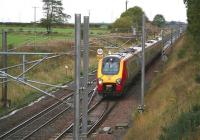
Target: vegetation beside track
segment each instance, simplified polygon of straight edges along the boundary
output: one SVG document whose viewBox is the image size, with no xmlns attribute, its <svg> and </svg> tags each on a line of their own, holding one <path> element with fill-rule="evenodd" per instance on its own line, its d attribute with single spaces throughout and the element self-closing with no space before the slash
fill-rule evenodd
<svg viewBox="0 0 200 140">
<path fill-rule="evenodd" d="M 73 70 L 74 66 L 73 57 L 72 55 L 64 55 L 53 59 L 47 60 L 43 62 L 26 74 L 26 78 L 30 80 L 34 80 L 42 82 L 51 84 L 56 85 L 68 82 L 73 80 L 74 71 Z M 26 105 L 35 100 L 39 97 L 43 95 L 44 94 L 39 93 L 33 89 L 22 84 L 18 83 L 14 81 L 10 81 L 9 83 L 8 81 L 8 98 L 11 102 L 11 106 L 9 108 L 5 109 L 4 110 L 0 103 L 0 116 L 7 114 L 9 112 Z M 90 72 L 92 69 L 93 71 L 96 66 L 96 48 L 94 48 L 95 51 L 90 52 L 90 68 Z M 10 66 L 21 63 L 22 56 L 11 56 L 13 57 L 9 57 L 8 61 Z M 10 74 L 15 76 L 19 75 L 22 71 L 21 67 L 16 67 L 18 68 L 11 69 L 7 72 Z M 62 52 L 66 49 L 63 47 L 57 47 L 54 51 L 54 47 L 50 47 L 49 46 L 48 51 L 52 52 L 57 51 Z M 33 84 L 41 89 L 50 91 L 53 89 L 48 86 Z M 27 61 L 36 60 L 42 57 L 36 56 L 27 56 Z M 24 47 L 21 51 L 26 51 L 32 49 L 32 47 L 28 48 Z M 37 49 L 40 52 L 47 48 L 43 47 L 42 47 Z M 0 89 L 0 98 L 2 98 L 2 92 Z M 67 70 L 66 71 L 65 66 L 69 66 Z M 31 66 L 32 65 L 26 65 L 27 68 Z"/>
<path fill-rule="evenodd" d="M 38 35 L 41 33 L 37 33 L 36 43 L 36 47 L 34 47 L 34 33 L 32 30 L 29 34 L 28 30 L 32 27 L 23 27 L 23 32 L 16 32 L 22 27 L 14 26 L 5 26 L 8 31 L 12 28 L 13 32 L 8 32 L 8 45 L 11 43 L 12 45 L 8 46 L 11 50 L 10 46 L 17 48 L 15 51 L 30 52 L 68 52 L 72 50 L 74 45 L 73 40 L 63 40 L 67 38 L 67 37 L 72 38 L 73 34 L 73 28 L 66 29 L 56 28 L 54 30 L 58 30 L 58 34 L 52 33 L 49 38 L 45 40 L 44 35 Z M 52 59 L 46 60 L 30 71 L 26 74 L 26 78 L 30 80 L 34 80 L 51 84 L 55 85 L 67 82 L 73 80 L 74 64 L 73 59 L 73 55 L 65 55 Z M 18 108 L 25 106 L 38 98 L 44 94 L 39 93 L 31 88 L 21 84 L 12 81 L 8 83 L 8 98 L 11 102 L 10 107 L 5 110 L 0 102 L 0 117 Z M 96 55 L 96 51 L 98 47 L 102 47 L 102 43 L 97 38 L 90 46 L 90 57 L 89 61 L 90 71 L 94 70 L 96 68 L 97 60 Z M 109 30 L 102 29 L 98 28 L 92 28 L 90 31 L 90 36 L 94 35 L 94 36 L 98 37 L 98 35 L 104 35 L 109 34 Z M 22 56 L 8 56 L 8 66 L 10 66 L 22 63 Z M 8 73 L 15 76 L 19 75 L 22 71 L 22 67 L 17 67 L 8 71 Z M 26 56 L 26 60 L 29 61 L 36 60 L 42 58 L 40 54 L 36 56 Z M 33 84 L 42 89 L 47 90 L 51 90 L 50 86 L 39 85 Z M 33 41 L 28 43 L 30 44 L 25 44 L 29 39 Z M 2 90 L 0 90 L 0 100 L 2 97 Z M 26 68 L 30 67 L 32 65 L 26 65 Z M 68 70 L 66 71 L 65 67 L 67 64 Z M 105 54 L 107 53 L 107 50 L 104 50 Z M 0 36 L 0 44 L 1 42 L 1 34 Z M 1 59 L 0 60 L 0 64 L 2 64 Z M 43 27 L 41 30 L 45 30 Z M 67 35 L 62 35 L 63 33 Z M 117 50 L 112 50 L 113 52 Z M 122 42 L 119 43 L 122 44 Z"/>
<path fill-rule="evenodd" d="M 134 111 L 133 125 L 125 136 L 125 140 L 134 140 L 132 139 L 142 140 L 146 139 L 150 140 L 154 140 L 158 139 L 163 140 L 189 139 L 193 140 L 200 139 L 200 131 L 199 127 L 200 123 L 200 102 L 200 90 L 199 73 L 200 69 L 199 58 L 193 56 L 193 52 L 192 41 L 188 36 L 184 36 L 180 41 L 175 44 L 172 52 L 166 65 L 164 65 L 162 69 L 152 82 L 151 86 L 145 97 L 145 101 L 146 107 L 145 111 L 142 115 Z"/>
</svg>

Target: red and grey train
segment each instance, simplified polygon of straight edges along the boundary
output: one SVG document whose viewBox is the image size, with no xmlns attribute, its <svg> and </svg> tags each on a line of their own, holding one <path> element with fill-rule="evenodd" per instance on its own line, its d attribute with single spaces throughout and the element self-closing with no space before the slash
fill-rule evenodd
<svg viewBox="0 0 200 140">
<path fill-rule="evenodd" d="M 112 54 L 104 57 L 98 62 L 97 77 L 97 90 L 99 95 L 106 96 L 119 96 L 125 94 L 125 89 L 139 72 L 141 68 L 140 61 L 141 52 L 142 52 L 141 46 L 136 46 L 138 47 L 131 47 L 126 50 L 122 52 Z M 161 53 L 162 49 L 161 44 L 160 46 L 161 39 L 157 39 L 159 40 L 152 40 L 145 43 L 145 65 L 149 64 L 153 59 Z"/>
</svg>

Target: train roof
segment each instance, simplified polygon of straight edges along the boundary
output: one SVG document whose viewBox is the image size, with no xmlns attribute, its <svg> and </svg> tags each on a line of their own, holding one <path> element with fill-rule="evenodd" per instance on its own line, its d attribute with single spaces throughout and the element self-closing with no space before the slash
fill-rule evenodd
<svg viewBox="0 0 200 140">
<path fill-rule="evenodd" d="M 112 57 L 116 57 L 120 59 L 121 57 L 122 59 L 122 56 L 117 54 L 111 54 L 106 56 L 103 58 Z"/>
<path fill-rule="evenodd" d="M 137 54 L 142 51 L 142 45 L 140 44 L 141 45 L 133 46 L 132 46 L 128 48 L 122 50 L 116 53 L 111 54 L 105 57 L 118 57 L 120 59 L 127 59 L 132 56 Z M 153 44 L 154 44 L 161 40 L 161 37 L 160 37 L 156 40 L 157 39 L 152 40 L 148 40 L 145 44 L 145 48 L 147 48 L 153 46 Z"/>
<path fill-rule="evenodd" d="M 129 48 L 122 50 L 119 52 L 111 54 L 105 57 L 105 58 L 108 57 L 116 57 L 120 59 L 124 59 L 123 58 L 125 59 L 131 56 L 132 56 L 137 53 L 141 50 L 139 47 L 129 47 Z"/>
</svg>

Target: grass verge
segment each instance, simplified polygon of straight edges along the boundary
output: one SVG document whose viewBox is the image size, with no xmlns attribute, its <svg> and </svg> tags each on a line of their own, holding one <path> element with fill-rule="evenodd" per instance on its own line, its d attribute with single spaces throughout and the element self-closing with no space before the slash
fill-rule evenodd
<svg viewBox="0 0 200 140">
<path fill-rule="evenodd" d="M 197 140 L 200 136 L 200 134 L 198 133 L 200 129 L 199 130 L 200 120 L 200 106 L 198 105 L 196 105 L 192 107 L 192 108 L 189 112 L 185 112 L 181 113 L 181 114 L 173 123 L 168 126 L 163 128 L 162 131 L 163 131 L 159 139 L 162 140 L 176 140 L 181 139 L 190 140 L 188 139 Z"/>
<path fill-rule="evenodd" d="M 196 77 L 199 71 L 199 62 L 195 61 L 192 57 L 191 53 L 190 48 L 187 44 L 187 37 L 183 37 L 179 42 L 175 44 L 173 51 L 167 63 L 164 67 L 162 71 L 158 74 L 152 82 L 149 90 L 146 94 L 145 99 L 146 109 L 143 114 L 134 113 L 133 126 L 129 130 L 125 137 L 125 140 L 153 140 L 160 139 L 164 133 L 162 129 L 171 129 L 170 126 L 175 126 L 176 122 L 178 122 L 184 112 L 189 112 L 194 105 L 200 105 L 199 101 L 200 99 L 200 84 L 195 81 Z M 187 135 L 180 138 L 181 139 L 188 138 Z"/>
</svg>

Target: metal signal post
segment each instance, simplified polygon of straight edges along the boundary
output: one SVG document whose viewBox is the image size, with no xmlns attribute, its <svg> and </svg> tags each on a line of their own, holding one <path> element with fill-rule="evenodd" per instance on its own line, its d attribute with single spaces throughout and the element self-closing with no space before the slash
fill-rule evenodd
<svg viewBox="0 0 200 140">
<path fill-rule="evenodd" d="M 75 14 L 75 85 L 76 90 L 74 96 L 74 121 L 73 140 L 79 140 L 80 138 L 80 107 L 79 109 L 80 101 L 80 53 L 81 37 L 81 14 Z"/>
<path fill-rule="evenodd" d="M 82 107 L 83 105 L 82 117 L 83 115 L 82 120 L 82 132 L 83 140 L 87 140 L 87 135 L 88 119 L 88 94 L 87 90 L 88 76 L 89 59 L 88 54 L 89 50 L 88 52 L 89 42 L 89 16 L 84 16 L 84 24 L 83 28 L 84 26 L 83 33 L 83 45 L 84 49 L 83 47 L 84 52 L 83 57 L 83 75 L 84 79 L 83 77 L 84 82 L 83 87 L 84 87 L 83 90 L 84 88 L 83 95 L 83 102 Z"/>
<path fill-rule="evenodd" d="M 7 107 L 8 103 L 7 105 L 7 88 L 8 90 L 7 85 L 7 76 L 5 75 L 3 76 L 2 91 L 2 98 L 3 106 L 6 107 Z M 3 52 L 7 52 L 7 32 L 3 31 L 2 32 L 2 46 Z M 7 68 L 7 54 L 3 54 L 5 55 L 2 55 L 3 68 Z M 7 69 L 4 69 L 4 72 L 7 73 Z"/>
<path fill-rule="evenodd" d="M 127 12 L 128 4 L 128 0 L 126 0 L 126 5 L 125 3 L 126 9 Z"/>
<path fill-rule="evenodd" d="M 144 110 L 144 97 L 145 81 L 145 16 L 143 13 L 142 20 L 142 51 L 141 64 L 142 62 L 141 71 L 141 103 L 138 108 L 139 112 L 143 112 Z"/>
<path fill-rule="evenodd" d="M 40 8 L 35 6 L 33 7 L 34 9 L 34 47 L 36 47 L 36 26 L 37 20 L 36 22 L 36 17 L 37 11 L 36 13 L 37 8 Z"/>
</svg>

